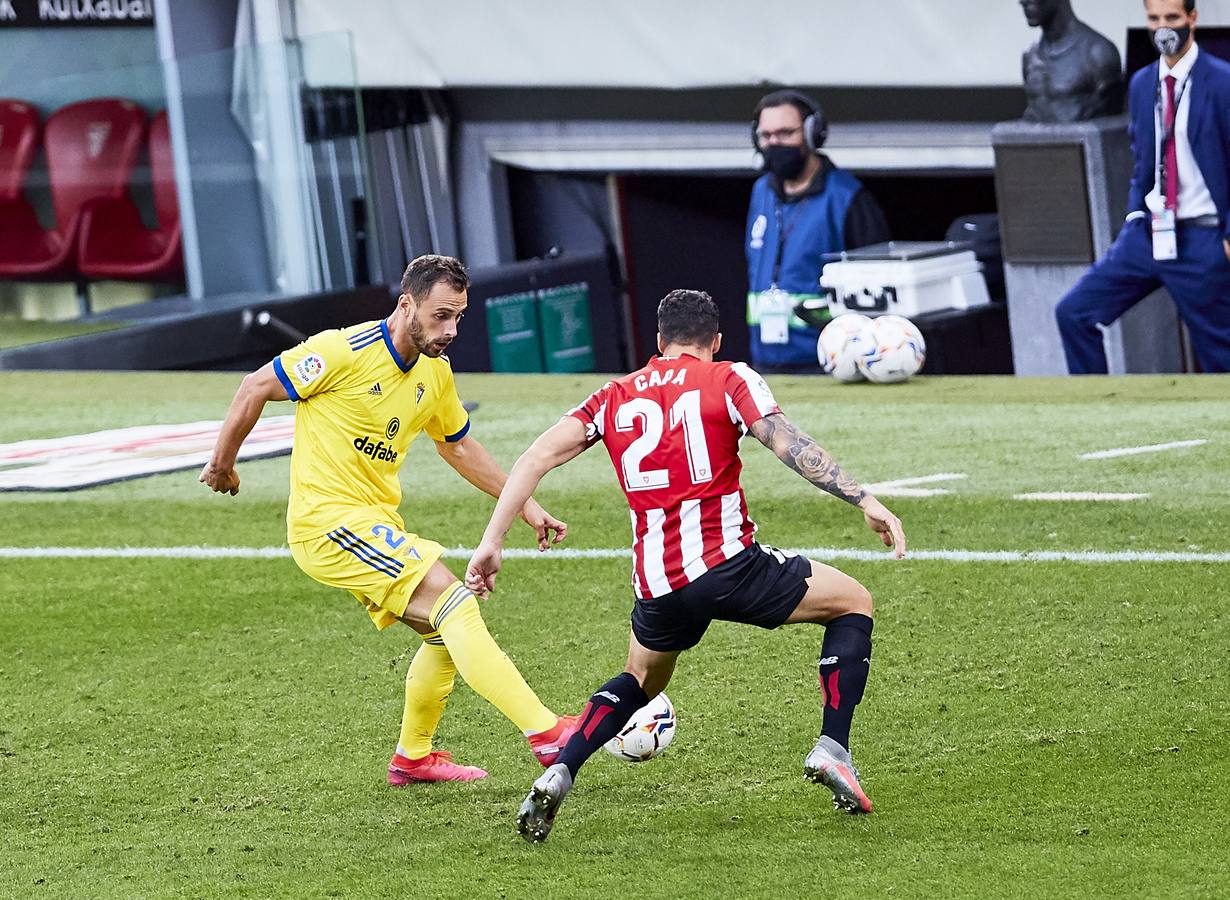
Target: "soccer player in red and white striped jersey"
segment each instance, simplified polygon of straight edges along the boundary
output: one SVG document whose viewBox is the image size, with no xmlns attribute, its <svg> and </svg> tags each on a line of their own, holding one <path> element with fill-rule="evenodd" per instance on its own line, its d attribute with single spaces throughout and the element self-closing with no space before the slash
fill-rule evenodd
<svg viewBox="0 0 1230 900">
<path fill-rule="evenodd" d="M 658 355 L 639 371 L 607 383 L 536 440 L 514 466 L 482 541 L 467 569 L 466 586 L 483 595 L 493 589 L 500 566 L 503 538 L 518 511 L 546 473 L 600 441 L 605 445 L 630 508 L 634 551 L 632 634 L 626 670 L 594 692 L 559 760 L 537 780 L 518 814 L 518 830 L 530 841 L 545 839 L 581 765 L 669 682 L 679 653 L 697 644 L 714 618 L 773 628 L 794 622 L 826 625 L 818 669 L 824 704 L 820 739 L 804 761 L 805 776 L 832 789 L 835 807 L 854 813 L 870 812 L 873 806 L 862 789 L 848 749 L 851 719 L 866 685 L 871 651 L 872 597 L 859 582 L 829 566 L 757 542 L 740 481 L 739 441 L 749 431 L 791 468 L 814 485 L 858 507 L 869 525 L 900 558 L 906 550 L 901 522 L 834 462 L 830 455 L 784 416 L 765 381 L 745 364 L 713 361 L 721 342 L 716 304 L 702 291 L 672 291 L 658 309 Z"/>
<path fill-rule="evenodd" d="M 781 412 L 763 379 L 743 363 L 710 362 L 686 354 L 654 357 L 644 369 L 606 384 L 568 414 L 586 427 L 587 445 L 601 440 L 608 450 L 631 512 L 634 561 L 632 581 L 636 598 L 644 600 L 663 596 L 683 587 L 752 545 L 756 526 L 749 517 L 740 479 L 739 442 L 751 423 Z"/>
</svg>

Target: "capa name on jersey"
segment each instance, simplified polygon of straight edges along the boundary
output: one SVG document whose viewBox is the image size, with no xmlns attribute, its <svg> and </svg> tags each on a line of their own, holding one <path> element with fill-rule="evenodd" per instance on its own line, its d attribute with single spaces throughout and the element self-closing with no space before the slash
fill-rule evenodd
<svg viewBox="0 0 1230 900">
<path fill-rule="evenodd" d="M 667 384 L 684 385 L 687 373 L 687 369 L 680 369 L 677 374 L 674 369 L 668 369 L 662 372 L 655 369 L 645 374 L 638 374 L 634 380 L 634 385 L 639 392 L 651 387 L 659 387 Z"/>
<path fill-rule="evenodd" d="M 356 450 L 376 460 L 392 462 L 396 462 L 398 453 L 383 441 L 373 443 L 367 436 L 354 439 L 353 444 Z"/>
</svg>

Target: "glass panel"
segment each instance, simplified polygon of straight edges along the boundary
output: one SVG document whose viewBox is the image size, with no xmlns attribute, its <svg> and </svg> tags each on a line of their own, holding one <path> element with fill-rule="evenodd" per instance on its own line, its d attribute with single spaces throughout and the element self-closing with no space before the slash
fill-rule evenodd
<svg viewBox="0 0 1230 900">
<path fill-rule="evenodd" d="M 151 310 L 172 314 L 237 304 L 255 295 L 295 295 L 368 283 L 366 141 L 348 34 L 321 34 L 296 42 L 244 47 L 161 63 L 149 61 L 54 77 L 0 63 L 0 98 L 29 104 L 42 124 L 37 149 L 16 197 L 0 197 L 0 333 L 6 319 L 64 319 L 157 300 Z M 127 50 L 110 58 L 154 56 L 152 29 L 116 33 Z M 3 49 L 25 59 L 49 33 L 2 37 Z M 69 104 L 103 101 L 55 116 Z M 84 54 L 91 63 L 102 63 L 100 55 Z"/>
</svg>

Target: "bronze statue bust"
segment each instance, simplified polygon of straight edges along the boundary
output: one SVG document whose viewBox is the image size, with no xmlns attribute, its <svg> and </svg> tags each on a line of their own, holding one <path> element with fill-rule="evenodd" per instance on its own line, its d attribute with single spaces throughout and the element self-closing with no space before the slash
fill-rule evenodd
<svg viewBox="0 0 1230 900">
<path fill-rule="evenodd" d="M 1066 123 L 1119 114 L 1123 111 L 1124 81 L 1118 50 L 1111 41 L 1075 17 L 1070 0 L 1019 0 L 1029 24 L 1043 29 L 1042 37 L 1023 54 L 1023 73 L 1027 102 L 1024 120 L 1036 122 Z"/>
</svg>

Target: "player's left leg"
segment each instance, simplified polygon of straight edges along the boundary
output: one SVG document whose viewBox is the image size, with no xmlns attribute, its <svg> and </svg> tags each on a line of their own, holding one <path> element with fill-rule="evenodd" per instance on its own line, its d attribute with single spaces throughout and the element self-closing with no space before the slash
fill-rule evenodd
<svg viewBox="0 0 1230 900">
<path fill-rule="evenodd" d="M 617 734 L 635 713 L 666 688 L 673 673 L 680 650 L 661 651 L 644 647 L 634 633 L 631 637 L 625 670 L 605 683 L 592 694 L 578 719 L 578 727 L 561 752 L 558 762 L 568 768 L 570 776 L 575 779 L 580 768 L 589 757 Z"/>
<path fill-rule="evenodd" d="M 849 812 L 870 812 L 873 806 L 859 784 L 859 774 L 849 754 L 849 735 L 855 708 L 862 698 L 868 678 L 871 650 L 873 604 L 871 595 L 858 581 L 834 568 L 811 560 L 812 575 L 807 578 L 807 590 L 796 608 L 787 619 L 787 623 L 818 623 L 826 625 L 819 665 L 819 680 L 824 700 L 821 737 L 805 761 L 805 778 L 826 784 L 834 793 L 834 805 Z"/>
<path fill-rule="evenodd" d="M 625 671 L 609 680 L 593 693 L 580 716 L 576 730 L 571 736 L 555 764 L 536 780 L 518 812 L 516 823 L 517 830 L 529 842 L 543 842 L 549 835 L 559 808 L 572 787 L 581 766 L 600 748 L 618 734 L 634 713 L 665 689 L 673 673 L 680 650 L 660 651 L 644 647 L 633 633 L 631 639 Z"/>
<path fill-rule="evenodd" d="M 714 617 L 773 629 L 788 623 L 823 623 L 826 627 L 820 659 L 819 677 L 825 697 L 821 738 L 805 760 L 804 777 L 826 784 L 833 792 L 836 806 L 852 812 L 871 812 L 872 805 L 862 790 L 848 750 L 849 731 L 854 709 L 862 696 L 869 670 L 872 602 L 870 594 L 857 581 L 835 569 L 766 545 L 755 544 L 702 577 L 719 579 L 727 589 L 714 593 Z"/>
<path fill-rule="evenodd" d="M 474 595 L 441 563 L 436 561 L 416 587 L 400 618 L 422 634 L 438 633 L 456 669 L 470 686 L 523 731 L 536 757 L 544 766 L 554 763 L 575 722 L 575 717 L 560 717 L 544 706 L 509 658 L 500 648 L 488 632 Z"/>
<path fill-rule="evenodd" d="M 405 702 L 400 733 L 396 751 L 388 766 L 388 782 L 395 786 L 428 781 L 470 781 L 485 777 L 487 773 L 480 768 L 455 764 L 447 751 L 432 751 L 432 742 L 454 683 L 457 670 L 438 632 L 422 635 L 423 641 L 408 668 L 405 685 Z"/>
</svg>

